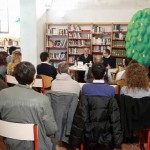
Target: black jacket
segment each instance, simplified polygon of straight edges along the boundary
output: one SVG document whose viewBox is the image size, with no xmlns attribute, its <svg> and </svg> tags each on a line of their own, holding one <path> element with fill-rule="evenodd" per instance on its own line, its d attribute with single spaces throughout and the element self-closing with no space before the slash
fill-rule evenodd
<svg viewBox="0 0 150 150">
<path fill-rule="evenodd" d="M 112 146 L 113 147 L 120 147 L 121 145 L 123 136 L 122 131 L 120 125 L 120 115 L 118 106 L 116 101 L 113 97 L 95 96 L 82 96 L 80 101 L 79 102 L 75 113 L 71 131 L 71 134 L 69 140 L 70 144 L 75 147 L 79 147 L 82 142 L 85 144 L 90 146 L 88 147 L 92 147 L 99 144 Z M 82 141 L 82 137 L 83 137 L 83 141 Z"/>
<path fill-rule="evenodd" d="M 88 55 L 87 59 L 86 57 L 85 59 L 84 54 L 81 54 L 79 57 L 79 61 L 82 61 L 84 63 L 82 64 L 89 63 L 90 61 L 93 62 L 93 56 L 89 54 Z"/>
<path fill-rule="evenodd" d="M 124 138 L 132 138 L 132 133 L 134 130 L 150 128 L 150 97 L 137 98 L 133 98 L 129 96 L 123 95 L 121 95 L 120 98 L 120 107 L 121 119 L 121 123 L 124 133 Z"/>
<path fill-rule="evenodd" d="M 111 68 L 116 68 L 116 59 L 113 57 L 111 56 L 108 58 L 103 57 L 103 61 L 105 62 L 103 62 L 106 67 L 107 67 L 109 64 Z"/>
<path fill-rule="evenodd" d="M 57 72 L 56 68 L 54 66 L 44 63 L 40 63 L 42 64 L 37 65 L 37 74 L 41 74 L 49 76 L 53 78 L 54 80 L 56 78 Z"/>
</svg>

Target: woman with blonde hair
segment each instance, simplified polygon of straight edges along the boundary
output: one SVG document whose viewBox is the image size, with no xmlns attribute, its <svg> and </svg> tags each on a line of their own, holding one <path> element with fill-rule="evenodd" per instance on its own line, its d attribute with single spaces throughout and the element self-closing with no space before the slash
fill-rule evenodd
<svg viewBox="0 0 150 150">
<path fill-rule="evenodd" d="M 137 63 L 132 63 L 134 64 L 129 65 L 126 70 L 125 75 L 125 82 L 126 86 L 122 87 L 121 92 L 121 94 L 127 95 L 132 97 L 135 98 L 140 98 L 148 96 L 150 96 L 150 92 L 149 79 L 147 73 L 148 75 L 148 72 L 145 66 L 141 65 Z"/>
<path fill-rule="evenodd" d="M 13 75 L 14 70 L 15 66 L 21 62 L 22 56 L 21 52 L 19 51 L 14 51 L 12 54 L 12 58 L 10 63 L 8 64 L 7 69 L 7 74 L 9 75 Z"/>
</svg>

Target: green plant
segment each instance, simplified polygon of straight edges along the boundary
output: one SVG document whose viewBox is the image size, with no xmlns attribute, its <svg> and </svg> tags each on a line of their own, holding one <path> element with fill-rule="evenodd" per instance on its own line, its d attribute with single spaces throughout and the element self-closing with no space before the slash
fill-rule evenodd
<svg viewBox="0 0 150 150">
<path fill-rule="evenodd" d="M 131 58 L 137 61 L 141 64 L 146 65 L 150 65 L 150 8 L 145 8 L 147 9 L 140 10 L 136 13 L 133 16 L 128 26 L 128 31 L 126 35 L 126 53 L 127 57 Z"/>
</svg>

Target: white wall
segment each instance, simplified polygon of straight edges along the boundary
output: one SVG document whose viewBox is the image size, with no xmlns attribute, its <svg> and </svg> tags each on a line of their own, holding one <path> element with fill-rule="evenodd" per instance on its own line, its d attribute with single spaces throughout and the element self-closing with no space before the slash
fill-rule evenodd
<svg viewBox="0 0 150 150">
<path fill-rule="evenodd" d="M 137 10 L 142 9 L 148 7 L 150 7 L 150 1 L 148 0 L 101 0 L 53 0 L 51 6 L 50 11 L 49 9 L 48 15 L 47 22 L 126 22 L 130 21 L 130 20 L 132 16 Z"/>
</svg>

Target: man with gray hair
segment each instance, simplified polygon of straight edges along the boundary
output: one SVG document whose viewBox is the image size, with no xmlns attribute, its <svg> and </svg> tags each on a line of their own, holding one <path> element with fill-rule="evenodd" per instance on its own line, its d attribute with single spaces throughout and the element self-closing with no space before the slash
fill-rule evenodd
<svg viewBox="0 0 150 150">
<path fill-rule="evenodd" d="M 78 98 L 79 96 L 80 91 L 80 87 L 79 83 L 71 78 L 69 70 L 69 66 L 68 63 L 64 62 L 62 62 L 58 64 L 58 74 L 56 75 L 56 79 L 52 82 L 51 89 L 53 91 L 60 92 L 73 93 L 77 94 Z"/>
</svg>

